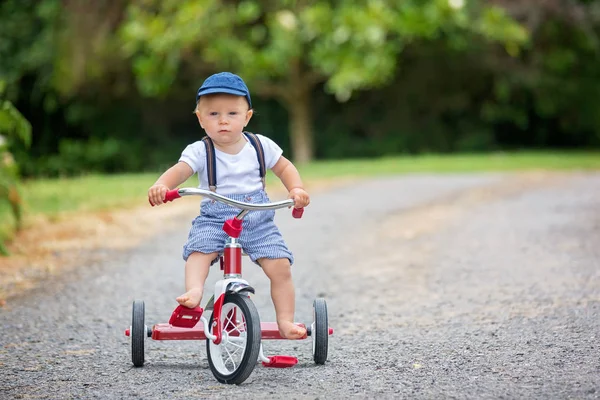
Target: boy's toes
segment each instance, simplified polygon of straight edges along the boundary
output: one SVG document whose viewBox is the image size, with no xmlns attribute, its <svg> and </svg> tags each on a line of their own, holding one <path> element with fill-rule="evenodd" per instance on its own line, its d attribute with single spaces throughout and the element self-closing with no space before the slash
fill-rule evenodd
<svg viewBox="0 0 600 400">
<path fill-rule="evenodd" d="M 176 300 L 179 304 L 183 306 L 188 307 L 187 302 L 188 304 L 189 300 L 188 298 L 184 296 L 179 296 L 181 297 L 177 297 Z"/>
<path fill-rule="evenodd" d="M 198 306 L 198 303 L 196 302 L 191 301 L 189 298 L 178 298 L 177 300 L 179 304 L 180 304 L 188 308 L 194 308 Z"/>
<path fill-rule="evenodd" d="M 291 334 L 291 339 L 302 339 L 306 337 L 307 336 L 307 332 L 306 329 L 298 327 L 292 331 Z"/>
<path fill-rule="evenodd" d="M 304 339 L 307 335 L 307 331 L 303 328 L 296 325 L 290 322 L 281 324 L 280 329 L 280 333 L 282 337 L 293 340 L 298 339 Z"/>
<path fill-rule="evenodd" d="M 190 291 L 176 298 L 176 301 L 183 306 L 190 308 L 194 308 L 198 306 L 201 300 L 202 294 L 199 292 L 197 292 Z"/>
</svg>

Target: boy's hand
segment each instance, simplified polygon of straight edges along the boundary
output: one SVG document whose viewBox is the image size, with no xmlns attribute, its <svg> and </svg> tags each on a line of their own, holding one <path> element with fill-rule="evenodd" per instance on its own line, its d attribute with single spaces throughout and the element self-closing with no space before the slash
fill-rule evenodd
<svg viewBox="0 0 600 400">
<path fill-rule="evenodd" d="M 148 193 L 148 199 L 152 205 L 160 205 L 164 203 L 164 199 L 169 188 L 162 184 L 155 184 L 149 188 Z"/>
<path fill-rule="evenodd" d="M 309 205 L 310 201 L 310 197 L 309 195 L 304 189 L 300 188 L 294 188 L 289 191 L 288 198 L 293 199 L 295 203 L 294 206 L 296 208 L 303 208 Z"/>
</svg>

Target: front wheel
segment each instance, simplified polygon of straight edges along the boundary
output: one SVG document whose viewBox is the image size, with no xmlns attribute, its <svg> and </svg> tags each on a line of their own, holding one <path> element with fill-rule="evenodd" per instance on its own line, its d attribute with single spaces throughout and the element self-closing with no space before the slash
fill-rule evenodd
<svg viewBox="0 0 600 400">
<path fill-rule="evenodd" d="M 229 384 L 239 384 L 245 381 L 253 371 L 257 363 L 260 348 L 261 336 L 260 318 L 256 307 L 247 295 L 233 293 L 226 295 L 221 311 L 222 333 L 221 343 L 217 345 L 211 340 L 207 339 L 207 352 L 209 365 L 214 376 L 219 382 Z M 214 311 L 209 320 L 209 326 L 213 327 Z"/>
<path fill-rule="evenodd" d="M 329 330 L 328 323 L 327 307 L 325 299 L 321 298 L 314 299 L 313 308 L 313 324 L 311 328 L 311 334 L 313 341 L 313 357 L 316 364 L 324 364 L 327 359 Z"/>
</svg>

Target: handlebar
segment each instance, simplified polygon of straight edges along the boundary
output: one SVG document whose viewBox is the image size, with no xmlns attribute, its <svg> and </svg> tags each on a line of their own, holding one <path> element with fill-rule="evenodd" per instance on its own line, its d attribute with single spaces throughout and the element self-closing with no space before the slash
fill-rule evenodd
<svg viewBox="0 0 600 400">
<path fill-rule="evenodd" d="M 166 194 L 164 201 L 169 202 L 174 200 L 183 196 L 198 195 L 233 206 L 242 210 L 252 211 L 257 210 L 272 210 L 294 206 L 294 199 L 289 199 L 270 203 L 256 204 L 248 203 L 237 201 L 208 190 L 197 188 L 180 188 L 178 189 L 169 190 Z M 294 218 L 301 218 L 304 210 L 303 208 L 294 208 L 292 214 Z"/>
</svg>

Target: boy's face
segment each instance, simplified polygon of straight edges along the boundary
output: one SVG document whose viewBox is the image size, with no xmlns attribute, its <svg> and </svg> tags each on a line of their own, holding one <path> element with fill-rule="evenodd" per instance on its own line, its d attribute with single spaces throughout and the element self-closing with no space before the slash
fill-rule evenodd
<svg viewBox="0 0 600 400">
<path fill-rule="evenodd" d="M 201 97 L 196 111 L 197 118 L 201 126 L 206 132 L 209 137 L 219 144 L 225 144 L 237 142 L 244 128 L 248 123 L 253 113 L 244 97 L 225 94 L 215 94 L 211 95 L 206 95 Z"/>
</svg>

